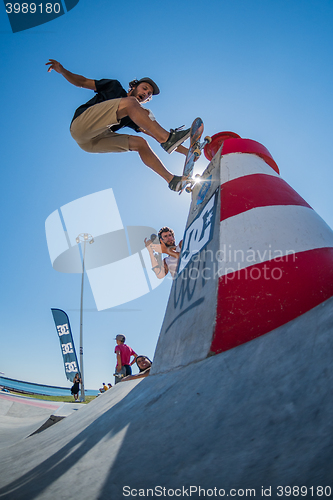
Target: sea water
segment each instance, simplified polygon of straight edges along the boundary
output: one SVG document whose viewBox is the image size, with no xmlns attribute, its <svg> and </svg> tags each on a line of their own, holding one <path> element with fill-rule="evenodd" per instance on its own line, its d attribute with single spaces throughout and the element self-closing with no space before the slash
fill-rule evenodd
<svg viewBox="0 0 333 500">
<path fill-rule="evenodd" d="M 65 387 L 51 386 L 21 381 L 15 379 L 11 379 L 6 377 L 0 376 L 0 385 L 7 389 L 16 391 L 20 391 L 34 394 L 38 394 L 52 396 L 72 396 L 70 391 L 72 384 L 71 382 L 69 387 Z M 85 395 L 90 396 L 99 394 L 97 390 L 85 390 Z"/>
</svg>

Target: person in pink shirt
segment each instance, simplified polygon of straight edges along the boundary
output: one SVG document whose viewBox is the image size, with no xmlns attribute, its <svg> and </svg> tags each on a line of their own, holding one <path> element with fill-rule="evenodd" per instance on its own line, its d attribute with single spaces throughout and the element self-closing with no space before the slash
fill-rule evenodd
<svg viewBox="0 0 333 500">
<path fill-rule="evenodd" d="M 123 377 L 127 376 L 132 374 L 131 366 L 136 362 L 137 355 L 133 349 L 129 346 L 124 343 L 126 339 L 124 335 L 118 334 L 115 339 L 117 344 L 115 348 L 115 352 L 117 359 L 115 374 L 115 384 L 121 381 Z M 131 361 L 132 356 L 135 358 Z"/>
</svg>

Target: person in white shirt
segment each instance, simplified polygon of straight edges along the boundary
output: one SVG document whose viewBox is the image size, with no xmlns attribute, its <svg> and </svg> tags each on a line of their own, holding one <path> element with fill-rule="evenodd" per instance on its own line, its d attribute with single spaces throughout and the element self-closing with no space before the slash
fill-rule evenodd
<svg viewBox="0 0 333 500">
<path fill-rule="evenodd" d="M 174 231 L 166 226 L 161 228 L 158 234 L 159 243 L 155 243 L 150 239 L 144 239 L 145 245 L 149 253 L 153 270 L 158 279 L 162 279 L 170 272 L 173 279 L 175 277 L 182 245 L 182 239 L 176 246 Z M 161 254 L 168 254 L 162 261 Z"/>
</svg>

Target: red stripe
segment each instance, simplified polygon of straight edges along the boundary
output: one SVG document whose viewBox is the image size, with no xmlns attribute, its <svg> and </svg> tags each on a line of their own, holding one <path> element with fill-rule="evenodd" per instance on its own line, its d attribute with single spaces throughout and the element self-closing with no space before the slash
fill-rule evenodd
<svg viewBox="0 0 333 500">
<path fill-rule="evenodd" d="M 213 135 L 211 138 L 211 142 L 205 145 L 204 150 L 205 157 L 210 161 L 211 161 L 225 140 L 232 138 L 239 138 L 241 137 L 237 134 L 233 132 L 228 131 L 224 131 Z"/>
<path fill-rule="evenodd" d="M 211 143 L 205 146 L 204 151 L 206 158 L 210 160 L 213 158 L 223 143 L 221 154 L 222 155 L 233 153 L 243 153 L 254 154 L 260 157 L 279 174 L 279 169 L 272 156 L 265 146 L 256 141 L 248 139 L 241 139 L 238 135 L 231 132 L 222 132 L 214 135 L 213 134 Z"/>
<path fill-rule="evenodd" d="M 282 205 L 297 205 L 311 208 L 307 202 L 281 178 L 263 174 L 252 174 L 254 175 L 243 176 L 233 180 L 229 181 L 221 186 L 221 221 L 254 208 L 258 207 Z"/>
<path fill-rule="evenodd" d="M 298 253 L 250 267 L 219 278 L 216 324 L 215 331 L 211 347 L 211 351 L 216 353 L 228 350 L 269 332 L 282 325 L 294 319 L 333 296 L 333 248 L 322 248 Z"/>
<path fill-rule="evenodd" d="M 231 138 L 232 139 L 225 140 L 222 148 L 221 155 L 224 155 L 237 152 L 244 153 L 255 154 L 260 157 L 278 173 L 279 173 L 279 169 L 273 158 L 267 148 L 258 142 L 249 139 L 245 139 Z"/>
</svg>

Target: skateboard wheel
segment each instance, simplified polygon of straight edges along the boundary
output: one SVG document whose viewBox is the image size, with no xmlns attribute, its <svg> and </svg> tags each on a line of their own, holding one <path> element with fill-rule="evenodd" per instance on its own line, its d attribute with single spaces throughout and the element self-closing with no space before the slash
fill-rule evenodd
<svg viewBox="0 0 333 500">
<path fill-rule="evenodd" d="M 202 176 L 199 174 L 197 174 L 196 173 L 195 178 L 199 178 Z"/>
<path fill-rule="evenodd" d="M 204 140 L 208 143 L 207 144 L 211 143 L 212 139 L 210 136 L 206 136 Z"/>
<path fill-rule="evenodd" d="M 191 186 L 187 186 L 185 189 L 185 190 L 187 193 L 191 193 L 192 189 L 191 190 Z"/>
<path fill-rule="evenodd" d="M 200 149 L 195 149 L 193 152 L 194 155 L 198 157 L 202 154 L 201 153 Z"/>
</svg>

